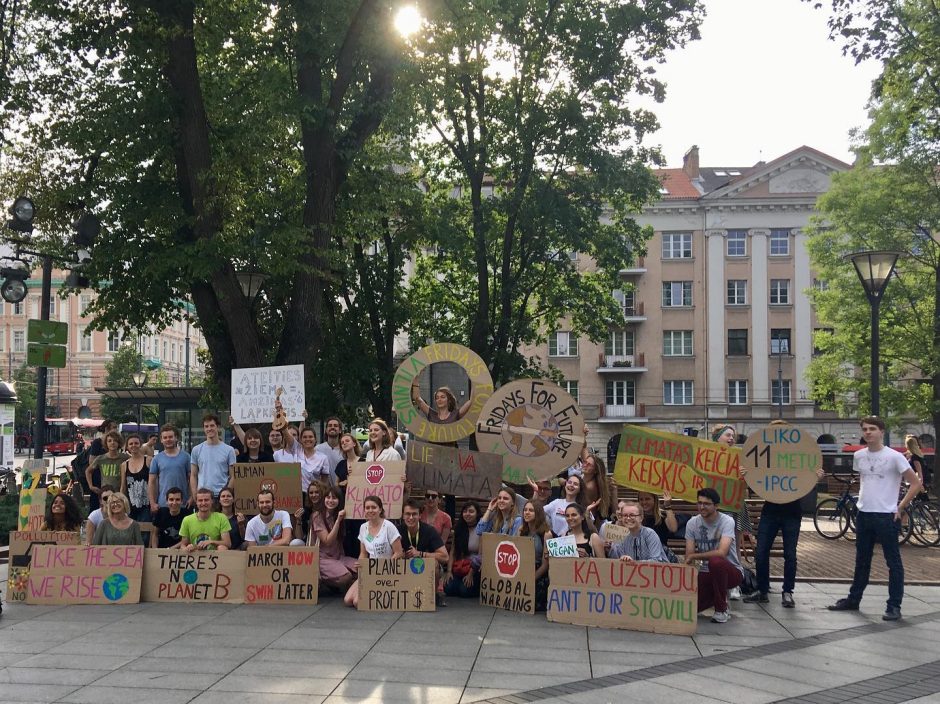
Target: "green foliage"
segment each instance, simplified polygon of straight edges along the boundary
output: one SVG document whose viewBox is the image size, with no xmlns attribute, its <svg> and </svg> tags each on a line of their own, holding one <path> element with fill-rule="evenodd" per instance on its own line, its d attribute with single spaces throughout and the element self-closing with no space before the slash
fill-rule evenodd
<svg viewBox="0 0 940 704">
<path fill-rule="evenodd" d="M 134 345 L 126 344 L 119 348 L 105 366 L 106 375 L 105 386 L 115 388 L 132 388 L 136 386 L 132 375 L 142 368 L 142 357 Z M 101 402 L 101 412 L 104 417 L 119 421 L 136 419 L 136 404 L 106 397 L 102 397 Z"/>
<path fill-rule="evenodd" d="M 37 373 L 35 368 L 29 367 L 24 364 L 13 373 L 17 398 L 17 404 L 15 408 L 15 428 L 19 431 L 33 432 L 26 416 L 32 417 L 36 410 L 37 389 L 36 384 Z"/>
</svg>

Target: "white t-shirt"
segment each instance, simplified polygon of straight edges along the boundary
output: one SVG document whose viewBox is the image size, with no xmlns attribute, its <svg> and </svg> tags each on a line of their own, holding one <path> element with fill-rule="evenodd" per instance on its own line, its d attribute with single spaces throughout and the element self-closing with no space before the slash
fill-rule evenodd
<svg viewBox="0 0 940 704">
<path fill-rule="evenodd" d="M 325 455 L 315 451 L 313 455 L 308 457 L 303 451 L 299 454 L 299 459 L 301 466 L 301 486 L 303 494 L 305 495 L 310 484 L 314 481 L 322 479 L 329 480 L 330 474 L 330 470 L 329 463 Z"/>
<path fill-rule="evenodd" d="M 549 521 L 552 531 L 558 536 L 565 535 L 569 529 L 565 515 L 565 510 L 572 502 L 562 498 L 558 498 L 544 505 L 544 509 L 546 517 Z"/>
<path fill-rule="evenodd" d="M 331 474 L 335 473 L 335 468 L 343 458 L 342 452 L 338 446 L 335 448 L 331 447 L 328 442 L 323 442 L 315 446 L 316 451 L 326 457 L 329 464 Z"/>
<path fill-rule="evenodd" d="M 281 538 L 285 531 L 290 533 L 292 526 L 289 513 L 282 510 L 275 510 L 271 519 L 268 523 L 264 522 L 260 514 L 255 516 L 248 522 L 245 532 L 245 541 L 251 541 L 260 546 L 270 545 L 275 540 Z"/>
<path fill-rule="evenodd" d="M 884 446 L 880 451 L 873 452 L 866 448 L 856 451 L 853 460 L 853 469 L 860 475 L 860 493 L 858 503 L 858 510 L 873 513 L 893 513 L 897 511 L 901 479 L 905 471 L 911 468 L 903 454 Z"/>
<path fill-rule="evenodd" d="M 96 527 L 102 522 L 103 518 L 102 509 L 98 508 L 88 514 L 87 520 L 90 522 Z"/>
<path fill-rule="evenodd" d="M 393 554 L 393 544 L 395 540 L 400 539 L 400 533 L 394 524 L 385 519 L 381 528 L 378 534 L 374 537 L 369 534 L 369 523 L 367 522 L 360 527 L 359 538 L 360 543 L 365 546 L 368 555 L 372 558 L 390 558 Z"/>
<path fill-rule="evenodd" d="M 273 458 L 275 462 L 285 463 L 300 462 L 300 458 L 303 454 L 303 450 L 298 441 L 295 441 L 290 450 L 284 449 L 278 449 L 273 452 Z"/>
</svg>

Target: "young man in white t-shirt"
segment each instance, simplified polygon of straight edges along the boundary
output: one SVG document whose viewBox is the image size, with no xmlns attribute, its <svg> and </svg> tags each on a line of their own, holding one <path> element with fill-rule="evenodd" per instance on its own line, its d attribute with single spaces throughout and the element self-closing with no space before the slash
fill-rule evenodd
<svg viewBox="0 0 940 704">
<path fill-rule="evenodd" d="M 889 572 L 889 597 L 883 619 L 891 621 L 900 619 L 904 585 L 904 572 L 898 541 L 898 532 L 901 513 L 920 491 L 921 481 L 902 454 L 884 445 L 885 423 L 880 417 L 871 416 L 861 419 L 862 434 L 867 446 L 854 454 L 853 468 L 860 476 L 860 490 L 856 523 L 856 559 L 854 577 L 848 596 L 827 607 L 834 611 L 854 611 L 859 609 L 859 604 L 869 580 L 874 545 L 876 541 L 881 543 Z M 910 486 L 899 503 L 898 499 L 902 477 Z"/>
<path fill-rule="evenodd" d="M 244 542 L 247 548 L 255 545 L 264 546 L 286 546 L 292 544 L 292 527 L 290 515 L 287 511 L 274 509 L 274 494 L 270 491 L 263 491 L 258 494 L 257 502 L 259 513 L 250 520 L 246 527 Z M 303 545 L 303 540 L 296 540 L 297 544 Z"/>
</svg>

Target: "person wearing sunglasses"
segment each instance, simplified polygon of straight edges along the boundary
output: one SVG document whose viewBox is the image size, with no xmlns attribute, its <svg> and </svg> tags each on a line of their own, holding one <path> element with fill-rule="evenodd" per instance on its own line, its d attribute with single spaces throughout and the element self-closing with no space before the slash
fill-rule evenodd
<svg viewBox="0 0 940 704">
<path fill-rule="evenodd" d="M 669 562 L 661 542 L 655 531 L 642 525 L 643 515 L 642 510 L 636 502 L 630 501 L 624 501 L 618 505 L 618 518 L 623 521 L 628 530 L 628 534 L 621 542 L 611 545 L 607 556 L 611 558 L 618 558 L 623 561 L 646 561 Z"/>
<path fill-rule="evenodd" d="M 446 512 L 440 510 L 440 501 L 442 497 L 438 491 L 434 490 L 428 490 L 426 494 L 426 500 L 420 516 L 421 521 L 434 527 L 440 536 L 442 541 L 446 544 L 451 534 L 452 528 L 452 519 Z"/>
</svg>

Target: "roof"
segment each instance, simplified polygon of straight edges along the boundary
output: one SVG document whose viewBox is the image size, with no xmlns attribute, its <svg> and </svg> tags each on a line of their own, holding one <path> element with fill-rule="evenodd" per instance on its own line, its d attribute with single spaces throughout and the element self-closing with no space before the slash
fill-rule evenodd
<svg viewBox="0 0 940 704">
<path fill-rule="evenodd" d="M 114 387 L 95 388 L 95 390 L 105 397 L 128 401 L 134 401 L 143 403 L 166 402 L 183 402 L 198 403 L 206 389 L 199 387 L 130 387 L 126 388 Z"/>
<path fill-rule="evenodd" d="M 653 172 L 659 179 L 662 184 L 662 188 L 661 195 L 663 199 L 697 199 L 703 194 L 693 183 L 683 169 L 679 168 L 673 168 L 671 169 L 657 169 Z"/>
</svg>

